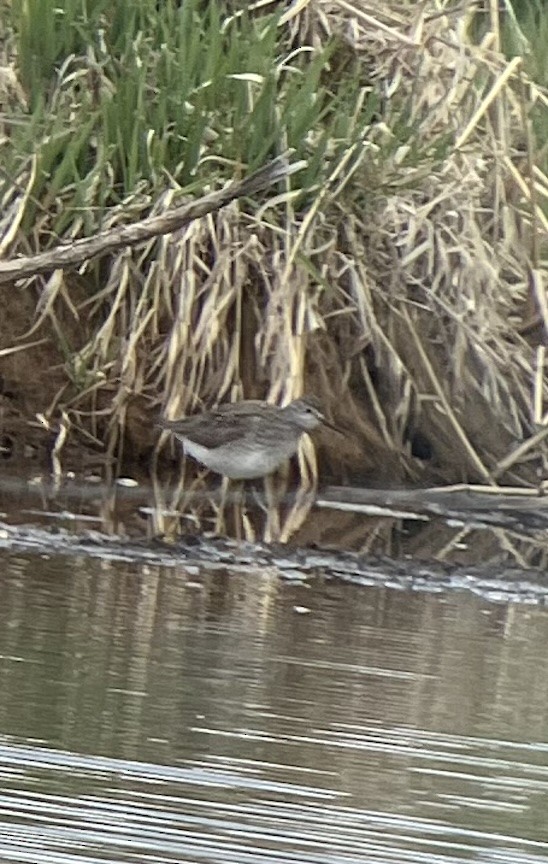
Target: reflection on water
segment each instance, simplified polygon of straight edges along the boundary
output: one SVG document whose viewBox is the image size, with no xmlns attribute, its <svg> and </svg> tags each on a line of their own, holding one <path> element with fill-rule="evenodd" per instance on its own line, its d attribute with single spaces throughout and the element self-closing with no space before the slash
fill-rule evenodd
<svg viewBox="0 0 548 864">
<path fill-rule="evenodd" d="M 540 606 L 493 605 L 467 592 L 418 593 L 324 581 L 300 583 L 280 580 L 275 570 L 244 574 L 114 563 L 82 557 L 29 557 L 2 554 L 0 589 L 0 862 L 201 862 L 339 864 L 363 862 L 548 862 L 548 612 Z"/>
<path fill-rule="evenodd" d="M 301 494 L 279 485 L 247 484 L 245 494 L 237 486 L 222 486 L 207 473 L 187 482 L 184 472 L 169 480 L 154 475 L 104 482 L 100 475 L 25 476 L 3 473 L 0 477 L 0 517 L 12 525 L 63 527 L 75 534 L 97 529 L 107 535 L 125 538 L 186 538 L 206 533 L 258 542 L 282 541 L 298 548 L 310 547 L 357 552 L 406 560 L 496 568 L 511 566 L 543 572 L 548 569 L 548 497 L 539 490 L 521 488 L 503 493 L 502 488 L 457 486 L 432 489 L 371 490 L 346 487 L 323 487 L 317 495 Z M 477 491 L 491 488 L 490 494 Z"/>
</svg>

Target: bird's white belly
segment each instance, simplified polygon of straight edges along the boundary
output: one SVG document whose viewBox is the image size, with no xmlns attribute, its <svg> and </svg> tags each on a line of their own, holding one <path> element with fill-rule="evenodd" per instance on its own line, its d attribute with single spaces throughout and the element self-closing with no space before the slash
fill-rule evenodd
<svg viewBox="0 0 548 864">
<path fill-rule="evenodd" d="M 278 442 L 275 447 L 254 448 L 232 444 L 210 449 L 185 438 L 183 444 L 185 453 L 198 461 L 213 471 L 233 479 L 252 479 L 264 476 L 273 472 L 285 461 L 296 452 L 298 442 L 287 442 L 285 447 Z"/>
</svg>

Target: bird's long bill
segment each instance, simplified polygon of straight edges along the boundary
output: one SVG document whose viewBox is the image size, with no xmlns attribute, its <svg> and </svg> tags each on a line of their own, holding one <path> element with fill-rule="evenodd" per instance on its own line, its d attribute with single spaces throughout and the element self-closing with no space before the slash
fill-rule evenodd
<svg viewBox="0 0 548 864">
<path fill-rule="evenodd" d="M 326 426 L 334 431 L 340 435 L 345 436 L 346 434 L 342 429 L 338 427 L 334 424 L 329 421 L 324 417 L 322 420 L 322 424 Z"/>
</svg>

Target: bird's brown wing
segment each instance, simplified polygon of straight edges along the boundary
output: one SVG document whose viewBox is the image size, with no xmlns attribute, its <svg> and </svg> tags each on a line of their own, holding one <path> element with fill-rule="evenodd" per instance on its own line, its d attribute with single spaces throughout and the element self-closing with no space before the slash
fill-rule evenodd
<svg viewBox="0 0 548 864">
<path fill-rule="evenodd" d="M 247 433 L 260 418 L 256 408 L 265 404 L 254 400 L 247 400 L 244 402 L 222 405 L 212 411 L 192 417 L 171 421 L 163 421 L 161 425 L 175 434 L 188 438 L 202 446 L 213 449 L 223 444 L 227 444 L 239 439 Z"/>
</svg>

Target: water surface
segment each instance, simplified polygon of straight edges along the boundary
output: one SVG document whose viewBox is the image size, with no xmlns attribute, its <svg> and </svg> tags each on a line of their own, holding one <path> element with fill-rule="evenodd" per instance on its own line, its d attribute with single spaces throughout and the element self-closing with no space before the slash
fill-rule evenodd
<svg viewBox="0 0 548 864">
<path fill-rule="evenodd" d="M 333 864 L 356 862 L 548 862 L 548 611 L 541 605 L 494 603 L 464 590 L 411 591 L 324 578 L 281 578 L 276 568 L 168 567 L 74 555 L 36 554 L 0 553 L 0 861 L 63 864 L 91 862 L 205 862 Z"/>
</svg>

